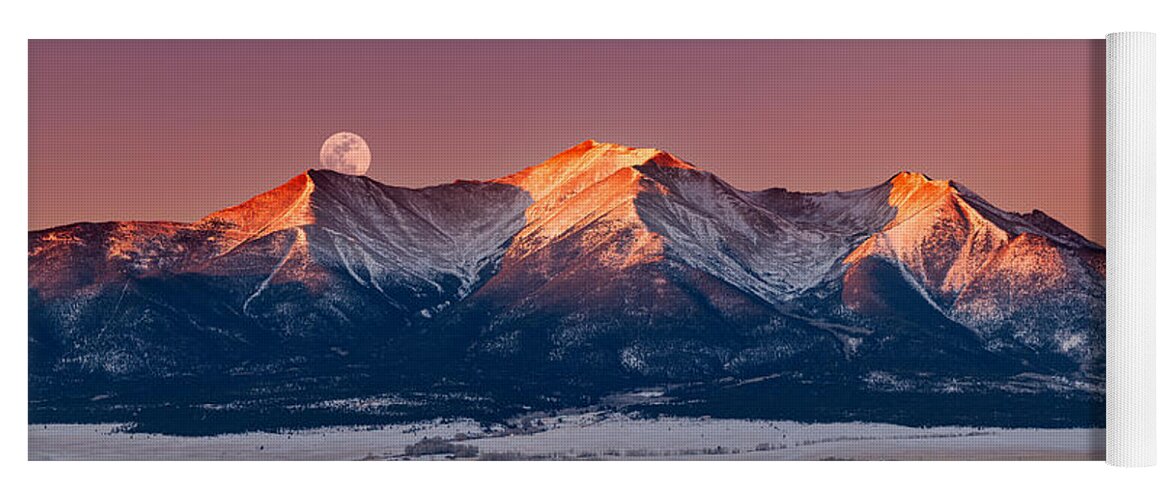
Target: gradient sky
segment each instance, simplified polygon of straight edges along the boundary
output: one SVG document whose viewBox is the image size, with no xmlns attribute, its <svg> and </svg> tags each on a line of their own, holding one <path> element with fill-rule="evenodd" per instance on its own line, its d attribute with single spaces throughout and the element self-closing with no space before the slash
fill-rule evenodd
<svg viewBox="0 0 1171 500">
<path fill-rule="evenodd" d="M 1095 241 L 1105 242 L 1105 45 L 1103 40 L 961 41 L 858 41 L 29 41 L 29 227 L 37 229 L 73 222 L 134 219 L 191 221 L 276 186 L 307 168 L 316 168 L 320 143 L 335 131 L 348 130 L 366 137 L 374 156 L 368 176 L 388 184 L 417 187 L 463 179 L 490 179 L 533 165 L 585 139 L 665 149 L 745 189 L 780 187 L 809 192 L 877 185 L 901 169 L 959 181 L 1002 208 L 1023 212 L 1037 207 Z"/>
</svg>

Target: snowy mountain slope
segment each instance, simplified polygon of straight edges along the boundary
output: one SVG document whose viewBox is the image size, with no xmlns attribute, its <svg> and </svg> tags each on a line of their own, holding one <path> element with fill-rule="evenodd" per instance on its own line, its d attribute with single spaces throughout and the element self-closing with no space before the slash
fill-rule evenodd
<svg viewBox="0 0 1171 500">
<path fill-rule="evenodd" d="M 1028 215 L 1012 214 L 998 209 L 965 188 L 949 181 L 933 181 L 919 174 L 903 172 L 891 179 L 888 204 L 896 209 L 896 215 L 879 231 L 871 236 L 843 261 L 848 264 L 869 256 L 881 256 L 901 263 L 929 293 L 931 299 L 945 305 L 949 305 L 986 262 L 990 260 L 996 250 L 1008 244 L 1011 239 L 1022 234 L 1032 234 L 1071 250 L 1101 250 L 1101 248 L 1038 212 Z"/>
<path fill-rule="evenodd" d="M 584 246 L 600 246 L 612 238 L 629 236 L 630 240 L 601 257 L 619 268 L 643 258 L 655 259 L 660 243 L 655 235 L 649 233 L 634 209 L 633 202 L 638 194 L 641 175 L 633 168 L 660 153 L 654 150 L 629 148 L 587 141 L 556 156 L 547 162 L 494 181 L 503 184 L 514 185 L 528 193 L 534 201 L 526 210 L 524 227 L 518 232 L 505 258 L 505 262 L 520 260 L 552 242 L 574 237 Z"/>
<path fill-rule="evenodd" d="M 524 224 L 523 211 L 530 201 L 519 191 L 495 184 L 464 182 L 417 190 L 389 187 L 364 178 L 323 171 L 311 171 L 298 176 L 280 188 L 261 195 L 237 207 L 218 212 L 201 221 L 222 227 L 226 239 L 239 238 L 228 251 L 203 265 L 201 271 L 214 273 L 224 255 L 249 253 L 249 244 L 270 233 L 303 226 L 307 258 L 326 268 L 342 271 L 354 282 L 384 294 L 395 288 L 409 296 L 444 298 L 415 312 L 425 313 L 448 300 L 459 300 L 483 280 L 483 273 L 497 261 L 515 232 Z M 261 247 L 258 253 L 268 256 L 270 249 Z"/>
<path fill-rule="evenodd" d="M 1024 348 L 1085 365 L 1104 363 L 1104 268 L 1105 250 L 1039 212 L 1023 215 L 1002 211 L 965 188 L 949 181 L 933 181 L 919 174 L 902 173 L 891 179 L 888 204 L 898 210 L 894 218 L 850 253 L 842 263 L 852 266 L 874 257 L 892 263 L 937 311 L 981 334 L 989 350 Z M 851 274 L 843 276 L 844 286 L 850 288 Z"/>
<path fill-rule="evenodd" d="M 788 211 L 768 193 L 746 193 L 666 152 L 586 141 L 539 165 L 495 181 L 520 186 L 536 200 L 526 212 L 527 223 L 516 238 L 505 259 L 519 259 L 553 241 L 575 239 L 583 246 L 593 246 L 617 235 L 629 234 L 630 242 L 617 253 L 599 257 L 620 267 L 637 262 L 671 259 L 699 269 L 766 302 L 777 304 L 817 285 L 860 238 L 885 222 L 894 211 L 883 205 L 874 209 L 877 190 L 854 193 L 834 193 L 803 198 L 807 205 Z"/>
<path fill-rule="evenodd" d="M 708 172 L 674 169 L 653 163 L 638 167 L 647 180 L 637 203 L 640 215 L 654 232 L 664 235 L 669 256 L 721 279 L 774 305 L 790 300 L 822 283 L 845 255 L 858 240 L 858 220 L 840 212 L 831 213 L 840 206 L 824 199 L 807 199 L 808 205 L 792 212 L 768 206 L 759 193 L 746 193 L 735 189 Z M 815 224 L 808 222 L 815 218 L 833 221 L 827 224 Z"/>
<path fill-rule="evenodd" d="M 30 307 L 43 318 L 30 333 L 30 341 L 57 355 L 49 367 L 118 373 L 153 372 L 175 368 L 185 356 L 196 365 L 222 351 L 236 351 L 271 337 L 294 343 L 320 343 L 318 355 L 329 355 L 331 348 L 393 336 L 466 295 L 490 275 L 512 236 L 520 229 L 529 197 L 515 188 L 499 184 L 466 182 L 418 190 L 388 187 L 367 179 L 322 171 L 309 171 L 240 205 L 214 213 L 193 224 L 159 223 L 83 224 L 29 233 Z M 271 356 L 289 351 L 271 343 Z"/>
<path fill-rule="evenodd" d="M 782 322 L 767 303 L 717 277 L 673 259 L 665 245 L 673 240 L 649 225 L 640 203 L 650 190 L 664 189 L 642 166 L 651 164 L 682 172 L 699 172 L 681 160 L 663 152 L 587 141 L 542 164 L 496 181 L 519 186 L 536 200 L 527 211 L 527 222 L 503 257 L 499 272 L 442 320 L 438 329 L 462 335 L 474 361 L 515 366 L 519 359 L 532 371 L 546 371 L 574 379 L 588 373 L 594 381 L 625 376 L 680 378 L 705 376 L 726 370 L 737 354 L 729 345 L 742 341 L 747 332 L 776 331 Z M 810 339 L 795 330 L 779 340 L 793 346 L 791 351 L 822 350 L 818 357 L 831 355 L 835 344 L 828 338 Z"/>
<path fill-rule="evenodd" d="M 1074 252 L 1041 236 L 1024 232 L 1000 247 L 976 273 L 956 298 L 951 310 L 952 317 L 988 338 L 990 348 L 996 349 L 1009 339 L 1019 342 L 1039 352 L 1049 353 L 1075 361 L 1085 372 L 1100 373 L 1105 361 L 1105 270 L 1095 264 L 1104 262 L 1104 253 L 1092 250 Z"/>
</svg>

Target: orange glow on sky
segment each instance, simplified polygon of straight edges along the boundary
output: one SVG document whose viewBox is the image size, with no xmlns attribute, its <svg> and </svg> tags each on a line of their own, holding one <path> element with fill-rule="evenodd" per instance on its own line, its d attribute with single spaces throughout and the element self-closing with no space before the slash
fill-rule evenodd
<svg viewBox="0 0 1171 500">
<path fill-rule="evenodd" d="M 280 185 L 307 168 L 317 168 L 320 145 L 332 133 L 346 129 L 364 136 L 374 154 L 369 176 L 384 183 L 416 187 L 464 179 L 490 179 L 518 172 L 586 139 L 667 150 L 743 189 L 844 190 L 879 184 L 901 170 L 920 171 L 936 179 L 955 179 L 999 207 L 1016 211 L 1040 209 L 1097 242 L 1105 242 L 1104 129 L 1105 44 L 1103 40 L 850 41 L 29 41 L 30 230 L 78 221 L 135 220 L 192 221 Z"/>
</svg>

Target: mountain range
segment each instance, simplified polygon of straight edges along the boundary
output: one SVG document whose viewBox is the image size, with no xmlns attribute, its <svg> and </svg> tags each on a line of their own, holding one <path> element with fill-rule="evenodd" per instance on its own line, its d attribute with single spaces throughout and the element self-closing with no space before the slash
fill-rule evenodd
<svg viewBox="0 0 1171 500">
<path fill-rule="evenodd" d="M 80 223 L 29 233 L 30 414 L 34 420 L 76 419 L 108 401 L 139 404 L 258 400 L 257 394 L 282 394 L 283 408 L 301 408 L 315 400 L 388 393 L 458 393 L 468 401 L 509 397 L 522 408 L 575 401 L 650 385 L 704 386 L 715 392 L 766 379 L 768 389 L 743 396 L 754 400 L 809 384 L 871 394 L 1042 394 L 1087 401 L 1092 414 L 1101 403 L 1105 355 L 1105 249 L 1039 211 L 1022 214 L 1002 210 L 956 182 L 904 171 L 871 188 L 843 192 L 744 191 L 665 151 L 585 141 L 535 166 L 491 181 L 465 181 L 419 189 L 386 186 L 366 177 L 310 169 L 270 191 L 192 223 L 156 222 Z"/>
</svg>

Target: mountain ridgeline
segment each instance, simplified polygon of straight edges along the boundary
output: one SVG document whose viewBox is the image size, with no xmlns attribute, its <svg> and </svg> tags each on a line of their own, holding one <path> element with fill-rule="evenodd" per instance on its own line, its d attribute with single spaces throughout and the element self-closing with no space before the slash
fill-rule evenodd
<svg viewBox="0 0 1171 500">
<path fill-rule="evenodd" d="M 363 177 L 311 170 L 266 193 L 192 223 L 148 222 L 81 223 L 29 233 L 30 417 L 33 421 L 66 421 L 120 417 L 147 420 L 152 408 L 251 408 L 275 426 L 309 425 L 296 418 L 319 402 L 406 392 L 433 402 L 460 400 L 462 404 L 403 405 L 381 417 L 489 416 L 520 409 L 584 403 L 613 392 L 655 385 L 687 387 L 689 402 L 643 410 L 808 419 L 867 419 L 922 423 L 892 405 L 909 397 L 948 403 L 968 394 L 973 408 L 1013 405 L 985 420 L 978 411 L 940 415 L 929 422 L 1046 426 L 1098 424 L 1105 360 L 1105 249 L 1042 213 L 1016 214 L 999 209 L 959 184 L 905 171 L 872 188 L 845 192 L 742 191 L 667 152 L 586 141 L 537 165 L 500 179 L 412 189 L 387 186 Z M 308 424 L 382 422 L 360 411 L 319 413 Z M 1022 396 L 1063 412 L 1029 422 Z M 808 400 L 825 406 L 827 413 L 811 412 Z"/>
</svg>

